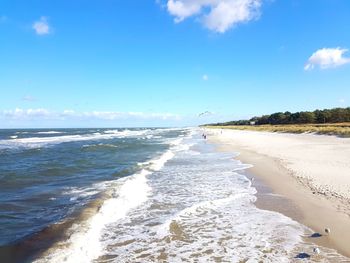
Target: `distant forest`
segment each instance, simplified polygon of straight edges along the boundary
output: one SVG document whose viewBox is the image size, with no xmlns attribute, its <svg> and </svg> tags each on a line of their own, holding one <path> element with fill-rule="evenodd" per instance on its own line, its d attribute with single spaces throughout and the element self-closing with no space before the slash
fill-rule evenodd
<svg viewBox="0 0 350 263">
<path fill-rule="evenodd" d="M 277 112 L 269 115 L 265 115 L 258 117 L 254 117 L 248 120 L 244 120 L 232 121 L 221 123 L 210 124 L 208 125 L 217 126 L 242 125 L 249 125 L 253 124 L 258 125 L 270 124 L 271 125 L 294 124 L 311 124 L 315 123 L 318 124 L 329 123 L 333 123 L 350 122 L 350 107 L 345 108 L 337 108 L 320 110 L 316 110 L 312 112 L 308 111 L 304 111 L 292 113 L 287 111 L 285 112 Z"/>
</svg>

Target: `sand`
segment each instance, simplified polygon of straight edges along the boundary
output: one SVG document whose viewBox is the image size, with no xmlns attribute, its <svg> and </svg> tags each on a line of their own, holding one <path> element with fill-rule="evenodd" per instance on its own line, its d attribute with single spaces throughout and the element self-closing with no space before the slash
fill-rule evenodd
<svg viewBox="0 0 350 263">
<path fill-rule="evenodd" d="M 350 257 L 350 143 L 350 139 L 331 136 L 307 134 L 288 134 L 248 131 L 210 129 L 206 131 L 210 141 L 217 144 L 222 151 L 235 151 L 241 154 L 236 158 L 243 162 L 255 165 L 247 172 L 260 179 L 255 183 L 259 191 L 257 206 L 264 209 L 268 209 L 280 212 L 306 225 L 323 236 L 314 238 L 310 237 L 308 241 L 314 242 L 327 247 L 333 248 L 343 255 Z M 331 228 L 330 235 L 325 234 L 324 228 Z M 270 191 L 276 194 L 272 199 L 273 195 L 263 195 Z"/>
</svg>

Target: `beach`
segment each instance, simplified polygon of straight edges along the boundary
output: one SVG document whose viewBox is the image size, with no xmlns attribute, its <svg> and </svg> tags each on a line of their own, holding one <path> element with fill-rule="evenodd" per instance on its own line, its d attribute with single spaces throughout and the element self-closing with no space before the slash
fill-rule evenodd
<svg viewBox="0 0 350 263">
<path fill-rule="evenodd" d="M 306 239 L 317 244 L 335 249 L 346 256 L 350 257 L 350 208 L 349 204 L 350 194 L 350 139 L 324 135 L 304 134 L 293 134 L 247 131 L 211 129 L 207 129 L 209 141 L 216 144 L 221 151 L 236 151 L 240 153 L 236 158 L 243 162 L 254 165 L 247 172 L 257 179 L 258 198 L 256 205 L 261 208 L 280 212 L 309 227 L 316 233 L 321 234 Z M 268 187 L 274 195 L 259 194 L 259 185 L 260 189 Z M 329 235 L 324 232 L 326 227 L 332 231 Z"/>
<path fill-rule="evenodd" d="M 334 208 L 334 200 L 318 201 L 319 195 L 309 194 L 305 187 L 292 187 L 293 179 L 275 159 L 230 144 L 233 135 L 229 132 L 210 131 L 206 140 L 200 128 L 163 128 L 107 129 L 98 128 L 94 129 L 16 130 L 0 130 L 0 153 L 2 161 L 0 165 L 2 180 L 0 195 L 0 229 L 0 257 L 3 263 L 34 262 L 38 263 L 137 262 L 298 262 L 305 257 L 315 262 L 349 262 L 346 246 L 340 246 L 348 243 L 346 232 L 348 218 Z M 310 238 L 317 231 L 322 234 L 325 226 L 331 228 L 331 234 L 316 238 Z M 307 209 L 313 213 L 304 213 Z"/>
</svg>

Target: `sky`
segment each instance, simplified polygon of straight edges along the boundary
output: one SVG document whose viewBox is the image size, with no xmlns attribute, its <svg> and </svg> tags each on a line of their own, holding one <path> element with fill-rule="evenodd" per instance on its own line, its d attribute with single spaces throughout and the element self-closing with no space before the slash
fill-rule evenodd
<svg viewBox="0 0 350 263">
<path fill-rule="evenodd" d="M 143 0 L 136 1 L 102 0 L 1 0 L 0 8 L 0 128 L 91 127 L 191 126 L 206 123 L 242 119 L 280 111 L 299 111 L 338 107 L 348 107 L 350 103 L 350 1 L 346 0 Z"/>
</svg>

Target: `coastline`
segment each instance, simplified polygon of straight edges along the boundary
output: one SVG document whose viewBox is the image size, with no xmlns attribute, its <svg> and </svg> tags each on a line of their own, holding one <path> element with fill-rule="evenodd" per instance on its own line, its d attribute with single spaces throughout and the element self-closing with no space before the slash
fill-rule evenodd
<svg viewBox="0 0 350 263">
<path fill-rule="evenodd" d="M 334 249 L 345 256 L 350 257 L 350 228 L 349 205 L 346 205 L 341 199 L 331 195 L 320 194 L 312 189 L 309 184 L 305 184 L 305 181 L 295 175 L 295 171 L 285 165 L 286 161 L 276 156 L 264 154 L 253 148 L 239 143 L 235 140 L 230 139 L 230 136 L 222 136 L 221 132 L 212 130 L 207 130 L 209 135 L 209 142 L 216 144 L 219 151 L 240 152 L 236 158 L 244 163 L 252 164 L 254 166 L 246 171 L 247 175 L 255 177 L 254 186 L 258 189 L 256 206 L 259 208 L 279 212 L 301 223 L 310 228 L 316 233 L 322 234 L 318 237 L 305 237 L 305 240 L 326 247 Z M 328 236 L 324 231 L 325 228 L 330 228 L 331 232 Z M 282 136 L 289 136 L 287 133 Z M 266 132 L 265 136 L 270 136 Z M 226 133 L 231 131 L 225 131 Z"/>
</svg>

